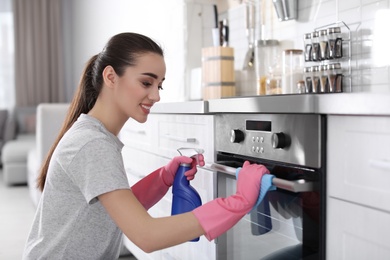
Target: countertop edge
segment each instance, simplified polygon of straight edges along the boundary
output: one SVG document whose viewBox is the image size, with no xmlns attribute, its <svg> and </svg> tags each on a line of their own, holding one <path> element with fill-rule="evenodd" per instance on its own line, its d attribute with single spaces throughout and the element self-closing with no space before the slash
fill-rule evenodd
<svg viewBox="0 0 390 260">
<path fill-rule="evenodd" d="M 176 102 L 158 103 L 153 106 L 151 113 L 158 114 L 207 114 L 230 113 L 290 113 L 313 114 L 336 115 L 365 115 L 390 116 L 390 93 L 362 93 L 347 93 L 284 95 L 266 96 L 256 96 L 240 97 L 216 99 L 204 101 L 190 101 Z"/>
<path fill-rule="evenodd" d="M 165 102 L 153 104 L 155 105 L 151 108 L 151 113 L 156 114 L 205 114 L 209 113 L 209 106 L 208 101 L 184 101 L 182 102 L 170 102 L 163 103 Z"/>
</svg>

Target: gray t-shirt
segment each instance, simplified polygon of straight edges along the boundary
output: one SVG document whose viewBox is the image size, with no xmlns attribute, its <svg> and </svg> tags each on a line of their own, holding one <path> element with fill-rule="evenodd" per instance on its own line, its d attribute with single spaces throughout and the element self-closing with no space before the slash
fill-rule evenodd
<svg viewBox="0 0 390 260">
<path fill-rule="evenodd" d="M 96 119 L 83 113 L 61 140 L 52 156 L 49 168 L 45 186 L 25 248 L 23 259 L 118 259 L 122 237 L 122 232 L 115 224 L 97 198 L 101 194 L 120 189 L 130 189 L 126 175 L 121 154 L 123 145 L 117 137 L 112 134 Z"/>
</svg>

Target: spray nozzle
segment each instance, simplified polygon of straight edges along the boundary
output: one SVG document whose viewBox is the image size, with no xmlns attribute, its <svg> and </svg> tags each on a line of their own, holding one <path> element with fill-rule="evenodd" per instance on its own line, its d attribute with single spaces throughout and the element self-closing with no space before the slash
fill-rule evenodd
<svg viewBox="0 0 390 260">
<path fill-rule="evenodd" d="M 199 148 L 178 148 L 177 151 L 178 151 L 180 155 L 189 157 L 194 158 L 198 161 L 196 162 L 199 163 L 198 160 L 198 156 L 196 155 L 203 154 L 204 152 L 204 150 Z"/>
</svg>

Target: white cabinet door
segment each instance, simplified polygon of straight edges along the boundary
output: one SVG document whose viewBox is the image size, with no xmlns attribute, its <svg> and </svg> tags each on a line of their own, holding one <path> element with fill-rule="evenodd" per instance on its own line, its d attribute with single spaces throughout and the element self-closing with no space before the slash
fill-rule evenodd
<svg viewBox="0 0 390 260">
<path fill-rule="evenodd" d="M 122 152 L 125 167 L 128 177 L 130 185 L 132 185 L 145 176 L 156 169 L 166 164 L 174 157 L 179 155 L 177 149 L 183 147 L 204 149 L 205 161 L 214 161 L 214 120 L 212 115 L 183 115 L 161 114 L 151 114 L 145 124 L 140 124 L 131 120 L 128 121 L 120 133 L 119 137 L 125 145 Z M 188 242 L 149 254 L 146 254 L 125 237 L 124 238 L 125 246 L 139 259 L 216 259 L 216 251 L 214 241 L 208 241 L 205 237 L 201 237 L 199 242 Z M 214 198 L 214 173 L 199 168 L 195 178 L 191 184 L 198 192 L 204 204 Z M 169 190 L 162 200 L 149 210 L 150 214 L 155 217 L 169 216 L 171 214 L 172 196 L 172 189 Z"/>
<path fill-rule="evenodd" d="M 327 159 L 327 213 L 326 254 L 328 260 L 339 259 L 390 259 L 390 245 L 388 237 L 390 232 L 390 117 L 356 116 L 328 116 Z"/>
<path fill-rule="evenodd" d="M 341 198 L 349 201 L 384 210 L 390 212 L 390 117 L 338 116 L 329 116 L 328 121 L 328 146 L 327 155 L 328 165 L 327 169 L 328 175 L 328 195 L 334 197 Z"/>
<path fill-rule="evenodd" d="M 381 211 L 355 204 L 336 199 L 331 198 L 327 201 L 328 205 L 327 224 L 328 222 L 327 243 L 327 248 L 326 253 L 327 259 L 332 260 L 336 259 L 341 260 L 365 260 L 369 259 L 376 260 L 385 260 L 390 259 L 390 245 L 389 241 L 390 227 L 390 214 L 386 212 Z"/>
</svg>

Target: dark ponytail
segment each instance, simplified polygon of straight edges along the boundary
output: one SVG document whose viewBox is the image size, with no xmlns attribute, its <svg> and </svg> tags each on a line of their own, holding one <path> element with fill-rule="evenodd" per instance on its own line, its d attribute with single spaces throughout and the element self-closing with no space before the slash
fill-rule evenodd
<svg viewBox="0 0 390 260">
<path fill-rule="evenodd" d="M 104 69 L 109 65 L 113 67 L 118 76 L 122 76 L 128 66 L 136 66 L 137 57 L 146 53 L 155 53 L 163 56 L 163 51 L 159 45 L 149 38 L 143 35 L 134 33 L 122 33 L 114 36 L 110 39 L 101 53 L 90 58 L 85 67 L 77 90 L 71 103 L 66 117 L 58 136 L 49 151 L 41 167 L 37 182 L 37 187 L 43 192 L 49 165 L 52 155 L 60 140 L 82 113 L 88 113 L 94 106 L 103 85 L 103 79 L 102 74 Z"/>
</svg>

